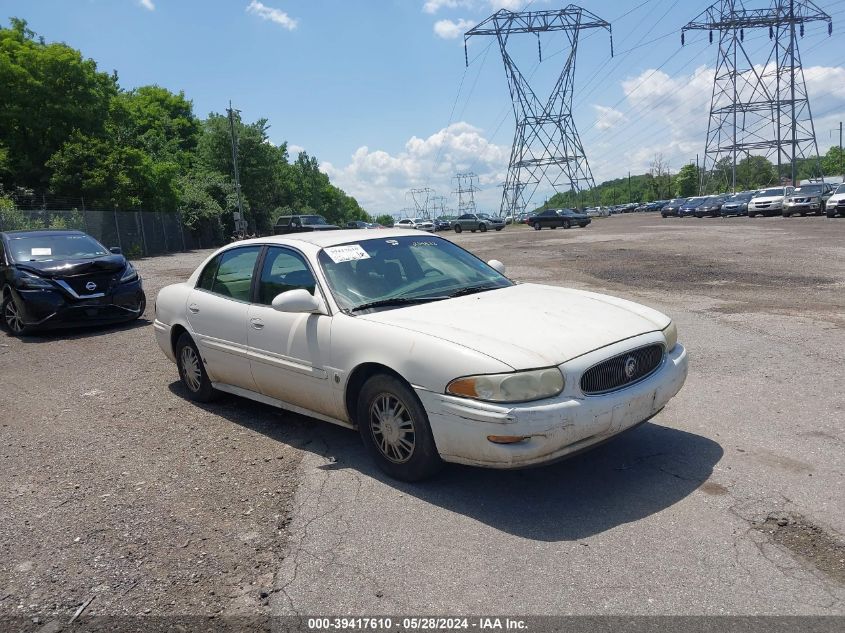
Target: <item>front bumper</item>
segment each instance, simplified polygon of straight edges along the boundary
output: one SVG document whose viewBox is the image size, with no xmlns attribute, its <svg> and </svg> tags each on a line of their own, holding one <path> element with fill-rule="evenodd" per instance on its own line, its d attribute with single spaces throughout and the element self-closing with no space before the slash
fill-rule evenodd
<svg viewBox="0 0 845 633">
<path fill-rule="evenodd" d="M 13 289 L 14 299 L 21 313 L 25 326 L 37 329 L 50 329 L 114 323 L 132 320 L 140 316 L 146 301 L 141 280 L 122 284 L 105 296 L 87 299 L 74 299 L 58 289 L 29 290 Z"/>
<path fill-rule="evenodd" d="M 811 203 L 786 203 L 783 208 L 783 213 L 820 213 L 822 209 L 820 202 L 813 202 Z"/>
<path fill-rule="evenodd" d="M 570 361 L 560 366 L 566 377 L 566 389 L 557 397 L 529 403 L 504 405 L 475 401 L 416 388 L 417 393 L 426 409 L 437 449 L 444 461 L 502 469 L 519 468 L 552 462 L 604 441 L 654 416 L 683 387 L 688 371 L 686 350 L 679 344 L 666 355 L 659 369 L 644 380 L 614 392 L 595 396 L 583 396 L 578 386 L 581 374 L 589 367 L 611 356 L 643 345 L 662 340 L 658 333 L 621 342 Z M 515 444 L 494 444 L 486 438 L 493 435 L 520 436 L 528 438 Z"/>
</svg>

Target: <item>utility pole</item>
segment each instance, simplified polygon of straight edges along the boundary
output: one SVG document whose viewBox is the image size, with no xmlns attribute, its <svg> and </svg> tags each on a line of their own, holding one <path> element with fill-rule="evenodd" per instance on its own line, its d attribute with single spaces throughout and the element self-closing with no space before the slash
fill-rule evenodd
<svg viewBox="0 0 845 633">
<path fill-rule="evenodd" d="M 631 193 L 631 173 L 632 172 L 628 171 L 628 203 L 632 202 Z"/>
<path fill-rule="evenodd" d="M 229 120 L 232 151 L 234 178 L 237 197 L 238 209 L 233 215 L 236 233 L 243 238 L 245 235 L 246 225 L 244 218 L 239 177 L 238 158 L 238 142 L 234 119 L 236 111 L 240 115 L 240 110 L 233 110 L 230 99 L 229 107 L 227 110 Z"/>
</svg>

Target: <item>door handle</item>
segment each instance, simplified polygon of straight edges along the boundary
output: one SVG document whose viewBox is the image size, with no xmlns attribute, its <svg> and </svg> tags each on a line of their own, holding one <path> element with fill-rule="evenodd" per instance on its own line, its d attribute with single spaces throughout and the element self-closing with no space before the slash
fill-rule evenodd
<svg viewBox="0 0 845 633">
<path fill-rule="evenodd" d="M 200 312 L 200 311 L 199 307 L 195 304 L 191 304 L 188 308 L 191 313 L 196 314 Z"/>
<path fill-rule="evenodd" d="M 258 318 L 252 318 L 250 321 L 252 327 L 255 329 L 259 330 L 264 328 L 264 324 L 262 320 Z"/>
</svg>

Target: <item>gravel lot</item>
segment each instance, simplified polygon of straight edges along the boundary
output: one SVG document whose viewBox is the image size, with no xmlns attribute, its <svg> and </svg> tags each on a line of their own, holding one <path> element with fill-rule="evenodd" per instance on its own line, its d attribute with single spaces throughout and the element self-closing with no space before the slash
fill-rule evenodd
<svg viewBox="0 0 845 633">
<path fill-rule="evenodd" d="M 673 315 L 692 360 L 687 386 L 655 420 L 596 450 L 550 467 L 512 473 L 451 466 L 435 481 L 413 486 L 387 480 L 370 465 L 355 433 L 231 396 L 201 408 L 185 399 L 174 366 L 157 350 L 149 320 L 116 329 L 75 331 L 27 338 L 0 337 L 2 488 L 0 492 L 0 615 L 63 621 L 90 598 L 85 614 L 324 614 L 517 613 L 521 614 L 698 613 L 845 614 L 845 389 L 845 220 L 815 218 L 662 219 L 649 214 L 598 219 L 587 229 L 533 231 L 524 227 L 449 237 L 486 259 L 501 259 L 514 279 L 609 292 L 650 305 Z M 138 261 L 150 300 L 161 286 L 186 277 L 206 253 L 194 252 Z"/>
</svg>

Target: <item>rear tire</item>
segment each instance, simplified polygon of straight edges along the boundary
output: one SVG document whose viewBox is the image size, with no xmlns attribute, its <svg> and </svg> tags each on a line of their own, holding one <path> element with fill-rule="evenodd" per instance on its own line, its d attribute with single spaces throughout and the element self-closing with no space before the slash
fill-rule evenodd
<svg viewBox="0 0 845 633">
<path fill-rule="evenodd" d="M 404 481 L 415 482 L 431 477 L 441 469 L 443 464 L 435 445 L 426 413 L 414 392 L 401 380 L 389 374 L 376 374 L 365 383 L 361 390 L 357 408 L 357 426 L 366 449 L 381 470 L 391 477 Z"/>
<path fill-rule="evenodd" d="M 569 220 L 564 220 L 562 225 L 563 229 L 569 229 L 571 225 Z"/>
<path fill-rule="evenodd" d="M 199 402 L 209 402 L 215 399 L 220 393 L 213 388 L 207 374 L 200 354 L 192 338 L 187 332 L 183 332 L 178 338 L 175 348 L 175 353 L 181 381 L 188 393 L 190 399 Z"/>
<path fill-rule="evenodd" d="M 486 232 L 487 230 L 487 225 L 485 224 L 480 224 L 478 228 L 478 230 L 482 232 Z"/>
</svg>

